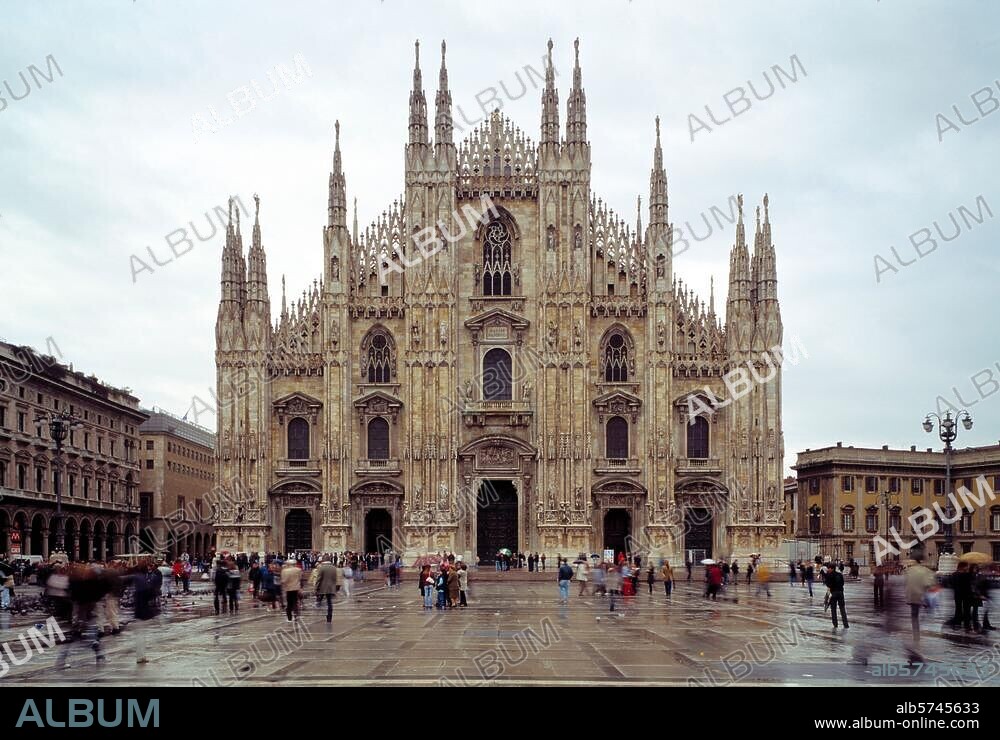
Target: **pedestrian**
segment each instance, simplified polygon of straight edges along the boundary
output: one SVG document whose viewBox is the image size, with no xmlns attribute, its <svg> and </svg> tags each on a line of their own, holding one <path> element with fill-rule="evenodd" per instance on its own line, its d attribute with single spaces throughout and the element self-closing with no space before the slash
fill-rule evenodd
<svg viewBox="0 0 1000 740">
<path fill-rule="evenodd" d="M 754 572 L 754 565 L 752 561 L 748 563 L 746 571 L 746 582 L 749 586 Z M 759 576 L 758 579 L 759 582 Z"/>
<path fill-rule="evenodd" d="M 647 579 L 648 591 L 649 595 L 653 595 L 653 587 L 655 580 L 654 568 L 652 564 L 649 564 L 647 571 Z"/>
<path fill-rule="evenodd" d="M 789 585 L 794 586 L 796 582 L 796 566 L 794 562 L 789 561 Z"/>
<path fill-rule="evenodd" d="M 666 597 L 670 598 L 672 591 L 673 573 L 668 561 L 665 560 L 661 569 L 661 578 L 664 584 L 665 592 Z"/>
<path fill-rule="evenodd" d="M 255 561 L 252 565 L 248 574 L 248 579 L 252 585 L 254 597 L 256 600 L 260 600 L 261 594 L 261 585 L 263 573 L 263 570 L 260 566 L 259 562 Z"/>
<path fill-rule="evenodd" d="M 449 564 L 447 583 L 448 591 L 448 602 L 449 608 L 453 608 L 457 606 L 460 598 L 460 581 L 457 568 L 454 564 Z"/>
<path fill-rule="evenodd" d="M 874 606 L 877 610 L 884 606 L 884 583 L 885 581 L 884 570 L 882 566 L 875 566 L 873 569 L 873 584 Z"/>
<path fill-rule="evenodd" d="M 614 565 L 609 565 L 607 575 L 607 587 L 609 598 L 609 612 L 615 612 L 615 603 L 616 597 L 621 595 L 622 585 L 623 581 L 619 567 Z"/>
<path fill-rule="evenodd" d="M 691 559 L 686 559 L 685 564 L 687 572 L 687 580 L 689 583 L 692 579 L 692 573 L 693 565 Z"/>
<path fill-rule="evenodd" d="M 546 554 L 542 552 L 541 557 L 541 571 L 545 573 L 546 565 Z"/>
<path fill-rule="evenodd" d="M 423 599 L 423 609 L 432 609 L 434 605 L 433 593 L 434 595 L 434 579 L 431 570 L 430 564 L 423 564 L 419 579 L 418 578 Z"/>
<path fill-rule="evenodd" d="M 225 610 L 226 606 L 227 590 L 229 579 L 228 571 L 223 561 L 220 558 L 216 565 L 213 576 L 214 590 L 214 598 L 213 600 L 216 616 L 220 616 L 220 596 L 221 598 L 221 609 Z"/>
<path fill-rule="evenodd" d="M 569 587 L 570 581 L 573 577 L 573 571 L 564 558 L 560 559 L 560 565 L 557 573 L 557 577 L 560 595 L 560 603 L 564 604 L 568 604 L 569 596 Z"/>
<path fill-rule="evenodd" d="M 239 593 L 241 585 L 241 572 L 236 561 L 230 558 L 227 565 L 227 572 L 228 580 L 226 588 L 226 592 L 229 614 L 234 614 L 238 612 L 239 604 Z"/>
<path fill-rule="evenodd" d="M 842 572 L 832 567 L 827 570 L 825 582 L 830 591 L 830 609 L 834 630 L 838 627 L 837 611 L 838 605 L 843 621 L 844 629 L 848 629 L 849 627 L 845 604 L 844 593 L 844 578 Z"/>
<path fill-rule="evenodd" d="M 804 570 L 805 580 L 808 587 L 809 597 L 812 598 L 813 596 L 814 569 L 812 563 L 807 563 Z"/>
<path fill-rule="evenodd" d="M 467 598 L 468 584 L 468 571 L 466 563 L 462 562 L 460 557 L 459 559 L 459 569 L 458 573 L 459 577 L 460 601 L 460 607 L 464 608 L 468 606 Z"/>
<path fill-rule="evenodd" d="M 316 599 L 317 607 L 321 606 L 325 598 L 327 607 L 326 622 L 332 622 L 333 608 L 333 602 L 337 589 L 338 573 L 329 556 L 324 556 L 315 570 L 316 576 Z"/>
<path fill-rule="evenodd" d="M 284 592 L 286 605 L 286 619 L 289 623 L 293 621 L 293 613 L 297 615 L 298 611 L 298 603 L 301 587 L 301 582 L 302 572 L 294 559 L 288 559 L 285 563 L 280 572 L 280 580 L 282 591 Z"/>
<path fill-rule="evenodd" d="M 904 574 L 904 581 L 906 600 L 910 607 L 912 638 L 914 646 L 919 645 L 920 638 L 919 627 L 920 611 L 924 604 L 928 590 L 936 584 L 935 575 L 931 570 L 921 564 L 921 558 L 914 557 L 916 563 L 907 568 Z"/>
<path fill-rule="evenodd" d="M 721 566 L 723 579 L 723 585 L 728 585 L 729 582 L 730 568 L 728 561 L 724 561 Z"/>
<path fill-rule="evenodd" d="M 346 600 L 349 600 L 352 596 L 354 572 L 350 564 L 349 560 L 342 561 L 343 567 L 338 569 L 338 582 L 341 586 Z"/>
<path fill-rule="evenodd" d="M 738 586 L 739 572 L 739 568 L 737 560 L 734 559 L 731 565 L 732 581 L 734 586 Z"/>
<path fill-rule="evenodd" d="M 81 643 L 93 650 L 98 664 L 104 663 L 105 659 L 99 639 L 95 610 L 97 604 L 107 592 L 108 582 L 98 574 L 95 568 L 86 565 L 74 564 L 68 567 L 68 595 L 71 602 L 74 616 L 79 628 Z M 60 670 L 70 666 L 67 661 L 73 641 L 67 639 L 62 645 L 58 654 L 55 667 Z M 7 644 L 8 657 L 13 658 L 10 654 L 10 646 Z M 26 650 L 29 658 L 31 648 Z M 24 636 L 20 639 L 26 644 Z"/>
<path fill-rule="evenodd" d="M 529 552 L 527 560 L 528 568 L 529 573 L 534 571 L 535 563 L 535 559 L 533 553 Z"/>
<path fill-rule="evenodd" d="M 592 572 L 593 590 L 593 594 L 603 597 L 607 595 L 606 579 L 606 567 L 602 562 L 602 564 L 595 566 Z"/>
<path fill-rule="evenodd" d="M 154 566 L 153 561 L 149 561 L 144 571 L 140 570 L 132 580 L 134 588 L 134 612 L 137 622 L 148 622 L 159 616 L 159 609 L 157 605 L 157 597 L 160 592 L 162 576 Z M 146 642 L 145 627 L 138 624 L 129 629 L 134 629 L 136 649 L 136 664 L 145 664 L 149 662 L 145 652 Z"/>
<path fill-rule="evenodd" d="M 447 571 L 448 567 L 446 562 L 442 562 L 435 581 L 435 586 L 437 593 L 437 601 L 436 608 L 440 610 L 444 609 L 446 605 L 447 595 L 447 581 L 448 575 Z"/>
<path fill-rule="evenodd" d="M 717 600 L 717 595 L 722 585 L 722 569 L 717 563 L 713 563 L 706 568 L 706 590 L 704 596 L 713 600 Z"/>
<path fill-rule="evenodd" d="M 771 599 L 770 583 L 770 575 L 768 567 L 764 563 L 760 563 L 757 567 L 757 573 L 758 585 L 754 596 L 759 596 L 762 590 L 766 593 L 768 599 Z M 754 566 L 748 564 L 748 584 L 750 574 Z"/>
<path fill-rule="evenodd" d="M 586 561 L 582 561 L 577 564 L 576 577 L 580 585 L 580 590 L 578 595 L 582 597 L 586 595 L 589 577 L 588 567 Z"/>
<path fill-rule="evenodd" d="M 182 562 L 181 580 L 184 594 L 190 594 L 190 582 L 192 567 L 190 560 L 186 557 Z"/>
</svg>

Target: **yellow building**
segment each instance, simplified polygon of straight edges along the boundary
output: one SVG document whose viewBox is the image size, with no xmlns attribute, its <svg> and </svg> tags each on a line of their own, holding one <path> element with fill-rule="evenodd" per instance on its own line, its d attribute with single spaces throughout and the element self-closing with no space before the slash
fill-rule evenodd
<svg viewBox="0 0 1000 740">
<path fill-rule="evenodd" d="M 797 496 L 796 537 L 819 543 L 819 552 L 825 556 L 872 564 L 875 553 L 874 536 L 880 535 L 895 545 L 895 540 L 887 536 L 887 528 L 894 528 L 905 543 L 916 537 L 911 517 L 916 515 L 918 525 L 924 518 L 919 512 L 929 509 L 940 525 L 939 531 L 923 543 L 929 563 L 935 563 L 945 543 L 946 524 L 942 520 L 941 512 L 948 518 L 949 497 L 945 489 L 945 456 L 943 452 L 912 447 L 908 450 L 856 448 L 839 443 L 835 446 L 801 452 L 797 455 Z M 986 553 L 994 560 L 1000 560 L 1000 502 L 993 493 L 1000 495 L 1000 445 L 957 449 L 952 452 L 952 489 L 966 488 L 978 495 L 977 477 L 984 476 L 991 490 L 982 494 L 985 505 L 962 506 L 967 500 L 956 494 L 957 507 L 952 501 L 954 516 L 959 516 L 952 526 L 954 552 L 959 554 L 971 551 Z"/>
</svg>

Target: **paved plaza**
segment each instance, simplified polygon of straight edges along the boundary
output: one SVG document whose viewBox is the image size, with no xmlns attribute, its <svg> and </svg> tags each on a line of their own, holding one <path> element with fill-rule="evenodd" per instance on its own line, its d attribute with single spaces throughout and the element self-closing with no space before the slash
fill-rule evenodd
<svg viewBox="0 0 1000 740">
<path fill-rule="evenodd" d="M 685 684 L 846 685 L 860 684 L 927 685 L 938 679 L 976 681 L 974 659 L 988 676 L 995 638 L 941 628 L 950 604 L 947 590 L 936 615 L 925 619 L 921 645 L 922 663 L 908 666 L 904 641 L 909 640 L 909 614 L 900 603 L 894 633 L 884 630 L 884 614 L 874 612 L 868 583 L 848 583 L 846 594 L 851 628 L 834 630 L 823 608 L 822 586 L 811 600 L 805 588 L 774 582 L 771 600 L 755 596 L 756 584 L 728 588 L 724 601 L 708 602 L 698 582 L 680 582 L 668 602 L 659 583 L 651 597 L 642 582 L 639 593 L 610 611 L 607 598 L 579 595 L 574 582 L 569 606 L 559 606 L 556 580 L 477 580 L 473 575 L 468 609 L 424 611 L 412 577 L 396 592 L 369 581 L 349 603 L 339 598 L 331 625 L 307 597 L 299 622 L 288 623 L 283 615 L 244 599 L 238 615 L 216 617 L 208 594 L 175 599 L 158 620 L 141 626 L 148 636 L 149 664 L 136 665 L 133 627 L 103 641 L 108 661 L 98 668 L 91 651 L 81 642 L 73 643 L 69 669 L 55 671 L 56 648 L 47 648 L 20 666 L 12 666 L 0 681 L 8 684 L 207 685 L 469 684 Z M 25 652 L 16 636 L 38 620 L 4 614 L 0 619 L 0 636 L 19 660 Z"/>
</svg>

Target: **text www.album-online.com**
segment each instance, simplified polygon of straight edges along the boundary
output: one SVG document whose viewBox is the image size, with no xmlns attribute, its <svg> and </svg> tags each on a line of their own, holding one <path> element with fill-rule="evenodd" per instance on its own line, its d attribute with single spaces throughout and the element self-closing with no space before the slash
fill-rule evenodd
<svg viewBox="0 0 1000 740">
<path fill-rule="evenodd" d="M 925 717 L 899 720 L 889 719 L 872 719 L 865 716 L 854 720 L 840 719 L 832 719 L 814 720 L 814 728 L 845 729 L 879 729 L 890 728 L 913 729 L 976 729 L 980 727 L 978 719 L 936 719 Z"/>
</svg>

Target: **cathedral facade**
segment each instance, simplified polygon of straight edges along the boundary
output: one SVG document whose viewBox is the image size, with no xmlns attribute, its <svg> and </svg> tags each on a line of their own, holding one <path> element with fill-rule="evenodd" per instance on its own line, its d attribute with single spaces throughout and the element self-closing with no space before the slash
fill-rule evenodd
<svg viewBox="0 0 1000 740">
<path fill-rule="evenodd" d="M 446 549 L 488 562 L 499 549 L 570 554 L 628 550 L 672 558 L 741 556 L 777 550 L 783 530 L 781 368 L 766 357 L 783 340 L 767 196 L 757 214 L 752 257 L 746 243 L 742 198 L 730 260 L 725 324 L 716 313 L 714 294 L 702 302 L 673 275 L 667 182 L 657 121 L 645 225 L 639 208 L 633 229 L 594 193 L 579 48 L 562 128 L 550 42 L 537 145 L 497 111 L 461 142 L 455 143 L 444 43 L 432 125 L 417 55 L 410 98 L 403 193 L 363 230 L 348 221 L 348 195 L 337 128 L 323 241 L 322 275 L 289 306 L 282 286 L 281 312 L 272 318 L 259 208 L 245 257 L 239 218 L 230 219 L 222 261 L 222 291 L 216 328 L 218 397 L 217 480 L 234 491 L 215 509 L 218 547 L 231 550 L 396 550 L 410 557 Z M 733 371 L 750 380 L 734 387 Z"/>
</svg>

